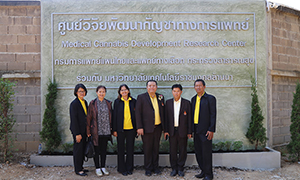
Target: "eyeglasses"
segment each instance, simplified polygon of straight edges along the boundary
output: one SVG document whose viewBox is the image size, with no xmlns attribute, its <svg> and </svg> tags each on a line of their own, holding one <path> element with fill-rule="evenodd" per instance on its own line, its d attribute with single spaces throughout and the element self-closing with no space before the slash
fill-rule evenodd
<svg viewBox="0 0 300 180">
<path fill-rule="evenodd" d="M 127 89 L 123 89 L 125 90 L 120 90 L 120 92 L 124 92 L 129 90 Z"/>
<path fill-rule="evenodd" d="M 85 93 L 85 91 L 78 91 L 78 93 Z"/>
</svg>

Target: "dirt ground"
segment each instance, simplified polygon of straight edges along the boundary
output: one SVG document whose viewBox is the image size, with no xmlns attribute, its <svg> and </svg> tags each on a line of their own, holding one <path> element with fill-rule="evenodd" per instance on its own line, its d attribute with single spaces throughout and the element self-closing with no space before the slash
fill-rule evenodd
<svg viewBox="0 0 300 180">
<path fill-rule="evenodd" d="M 75 174 L 72 166 L 60 167 L 38 167 L 32 164 L 28 164 L 30 154 L 17 154 L 12 162 L 4 163 L 0 164 L 0 180 L 5 179 L 32 180 L 36 179 L 41 180 L 49 179 L 54 180 L 62 179 L 66 180 L 81 179 L 92 179 L 115 180 L 131 179 L 134 180 L 147 179 L 145 180 L 174 179 L 196 179 L 195 174 L 199 173 L 199 169 L 196 167 L 187 167 L 185 170 L 185 177 L 183 178 L 177 176 L 175 177 L 170 177 L 171 168 L 161 168 L 162 172 L 162 175 L 148 177 L 144 175 L 144 171 L 142 167 L 136 167 L 134 170 L 133 175 L 123 176 L 117 172 L 117 167 L 109 167 L 107 168 L 110 173 L 110 176 L 97 177 L 95 174 L 95 167 L 86 167 L 89 171 L 87 177 L 81 177 Z M 296 163 L 289 162 L 286 157 L 282 157 L 281 168 L 270 171 L 264 171 L 242 170 L 234 168 L 229 169 L 220 167 L 214 167 L 214 179 L 227 180 L 246 180 L 250 179 L 257 180 L 267 180 L 271 179 L 278 180 L 300 180 L 300 164 L 296 162 Z"/>
</svg>

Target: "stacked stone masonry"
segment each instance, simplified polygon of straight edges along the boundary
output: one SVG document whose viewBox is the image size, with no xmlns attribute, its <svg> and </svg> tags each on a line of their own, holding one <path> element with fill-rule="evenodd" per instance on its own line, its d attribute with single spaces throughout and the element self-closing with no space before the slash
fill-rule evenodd
<svg viewBox="0 0 300 180">
<path fill-rule="evenodd" d="M 271 24 L 272 30 L 271 38 L 272 36 L 272 70 L 281 72 L 286 75 L 272 75 L 272 129 L 273 145 L 280 145 L 288 143 L 290 140 L 290 129 L 291 121 L 290 117 L 292 108 L 291 108 L 293 100 L 293 92 L 295 92 L 296 84 L 300 79 L 300 17 L 296 15 L 274 9 L 270 11 L 272 20 Z M 294 74 L 296 75 L 289 75 Z"/>
<path fill-rule="evenodd" d="M 40 84 L 41 56 L 41 19 L 40 2 L 7 2 L 0 2 L 0 77 L 9 74 L 11 75 L 10 81 L 16 82 L 16 86 L 14 88 L 15 92 L 13 113 L 16 120 L 13 136 L 16 137 L 15 148 L 20 151 L 37 151 L 40 140 L 39 132 L 41 129 L 41 97 Z M 26 75 L 19 78 L 14 76 L 14 74 L 19 74 Z"/>
<path fill-rule="evenodd" d="M 272 10 L 271 13 L 272 21 L 272 55 L 273 69 L 277 70 L 294 71 L 300 71 L 300 58 L 299 60 L 300 54 L 300 21 L 299 16 L 294 15 L 276 10 Z"/>
<path fill-rule="evenodd" d="M 40 6 L 1 6 L 0 9 L 0 37 L 1 41 L 0 48 L 1 58 L 0 56 L 1 66 L 1 71 L 33 71 L 40 70 L 40 38 L 41 34 L 40 15 Z"/>
</svg>

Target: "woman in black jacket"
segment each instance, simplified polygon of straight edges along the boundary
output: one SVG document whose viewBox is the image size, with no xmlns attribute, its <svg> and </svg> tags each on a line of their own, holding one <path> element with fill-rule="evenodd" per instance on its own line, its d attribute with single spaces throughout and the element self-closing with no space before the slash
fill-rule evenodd
<svg viewBox="0 0 300 180">
<path fill-rule="evenodd" d="M 125 84 L 121 84 L 118 90 L 119 97 L 114 101 L 113 123 L 112 121 L 113 127 L 113 136 L 117 137 L 118 153 L 118 172 L 125 176 L 132 174 L 134 163 L 134 143 L 136 134 L 136 130 L 135 109 L 136 100 L 130 96 L 130 88 Z M 125 159 L 125 140 L 126 142 L 126 162 Z"/>
<path fill-rule="evenodd" d="M 88 109 L 88 104 L 84 99 L 85 95 L 86 97 L 87 91 L 86 87 L 82 84 L 76 84 L 74 91 L 74 95 L 77 97 L 71 102 L 70 107 L 70 129 L 73 136 L 74 143 L 73 148 L 73 158 L 75 173 L 78 175 L 83 176 L 87 176 L 86 172 L 89 171 L 83 169 L 84 152 L 86 141 L 86 120 Z"/>
</svg>

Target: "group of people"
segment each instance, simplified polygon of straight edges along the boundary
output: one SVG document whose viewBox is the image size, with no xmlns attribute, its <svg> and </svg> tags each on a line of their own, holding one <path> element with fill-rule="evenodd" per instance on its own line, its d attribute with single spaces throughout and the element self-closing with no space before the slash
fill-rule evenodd
<svg viewBox="0 0 300 180">
<path fill-rule="evenodd" d="M 94 162 L 96 169 L 96 176 L 110 175 L 105 167 L 107 143 L 112 140 L 111 134 L 117 138 L 118 164 L 118 172 L 125 176 L 132 174 L 134 165 L 134 146 L 135 138 L 141 135 L 143 143 L 145 176 L 151 176 L 153 173 L 158 175 L 162 173 L 159 168 L 159 148 L 161 135 L 164 133 L 164 138 L 169 139 L 170 147 L 170 162 L 172 170 L 169 176 L 184 176 L 184 167 L 187 156 L 187 140 L 193 136 L 196 159 L 201 170 L 200 174 L 195 175 L 196 178 L 203 178 L 207 180 L 213 179 L 212 164 L 212 141 L 216 125 L 216 98 L 212 95 L 205 93 L 205 82 L 201 79 L 194 81 L 194 88 L 197 94 L 190 101 L 181 97 L 182 91 L 182 87 L 179 83 L 172 86 L 172 92 L 173 98 L 165 101 L 163 95 L 157 93 L 157 82 L 154 80 L 149 80 L 146 84 L 147 92 L 139 95 L 136 100 L 131 96 L 129 87 L 125 84 L 120 85 L 118 92 L 118 97 L 113 103 L 105 98 L 106 92 L 106 87 L 101 85 L 96 88 L 97 97 L 88 104 L 84 99 L 87 93 L 86 87 L 82 84 L 76 84 L 74 91 L 75 98 L 70 105 L 70 117 L 71 121 L 70 126 L 74 141 L 73 154 L 75 173 L 81 176 L 86 176 L 88 171 L 83 168 L 84 152 L 87 137 L 91 137 L 95 150 Z M 125 142 L 126 144 L 126 160 L 125 157 Z M 101 158 L 101 164 L 99 161 L 99 154 Z"/>
</svg>

